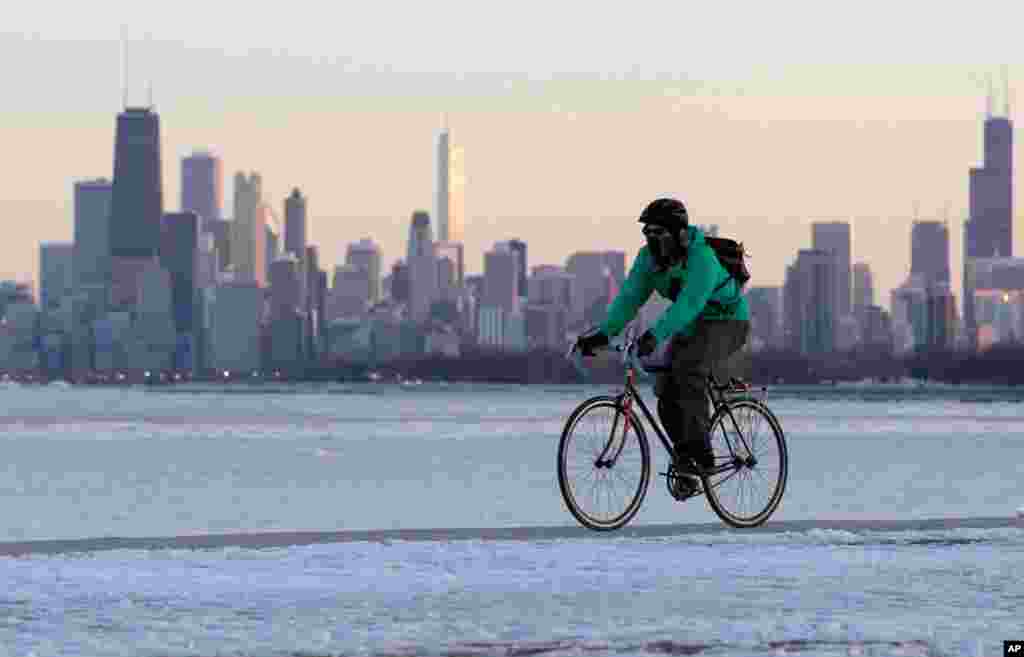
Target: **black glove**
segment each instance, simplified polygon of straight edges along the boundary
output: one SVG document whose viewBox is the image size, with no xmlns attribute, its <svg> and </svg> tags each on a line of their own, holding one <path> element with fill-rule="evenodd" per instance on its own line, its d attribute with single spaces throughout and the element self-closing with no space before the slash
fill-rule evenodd
<svg viewBox="0 0 1024 657">
<path fill-rule="evenodd" d="M 582 356 L 594 356 L 594 349 L 603 347 L 609 345 L 609 337 L 602 332 L 599 331 L 590 335 L 586 335 L 580 336 L 577 340 L 576 346 Z"/>
<path fill-rule="evenodd" d="M 654 352 L 657 345 L 657 339 L 649 329 L 638 339 L 637 343 L 636 352 L 639 357 L 645 357 Z"/>
</svg>

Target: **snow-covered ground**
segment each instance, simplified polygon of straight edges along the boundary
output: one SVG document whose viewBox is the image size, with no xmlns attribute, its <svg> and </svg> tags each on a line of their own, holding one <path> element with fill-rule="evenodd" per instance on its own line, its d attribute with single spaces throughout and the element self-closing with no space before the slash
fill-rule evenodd
<svg viewBox="0 0 1024 657">
<path fill-rule="evenodd" d="M 830 530 L 775 534 L 714 533 L 652 539 L 606 538 L 527 542 L 485 541 L 351 543 L 264 550 L 112 551 L 91 554 L 0 559 L 0 655 L 352 655 L 706 654 L 711 655 L 997 655 L 1003 639 L 1019 636 L 1024 529 L 986 529 L 956 529 L 928 532 L 854 532 Z"/>
<path fill-rule="evenodd" d="M 624 533 L 549 540 L 470 540 L 354 542 L 268 549 L 124 550 L 0 559 L 0 655 L 211 655 L 428 654 L 995 655 L 1003 639 L 1019 638 L 1024 531 L 1009 521 L 1023 502 L 1024 421 L 1018 404 L 918 400 L 896 403 L 785 398 L 771 402 L 787 433 L 791 462 L 787 493 L 773 521 L 848 521 L 854 530 L 814 529 L 776 533 L 721 531 L 637 539 Z M 580 399 L 609 388 L 367 386 L 278 395 L 157 392 L 138 390 L 4 387 L 0 423 L 0 542 L 107 537 L 159 537 L 271 531 L 574 526 L 558 494 L 554 454 L 564 418 Z M 657 477 L 633 525 L 719 522 L 701 499 L 674 503 Z M 1007 527 L 979 528 L 968 524 L 927 531 L 871 531 L 872 522 L 1005 516 Z M 664 456 L 654 444 L 657 471 L 664 470 Z"/>
</svg>

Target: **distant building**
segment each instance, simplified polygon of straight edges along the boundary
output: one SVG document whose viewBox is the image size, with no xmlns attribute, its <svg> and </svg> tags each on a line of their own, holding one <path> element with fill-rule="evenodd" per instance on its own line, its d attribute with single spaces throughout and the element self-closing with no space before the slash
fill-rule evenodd
<svg viewBox="0 0 1024 657">
<path fill-rule="evenodd" d="M 289 252 L 279 257 L 270 266 L 270 311 L 271 317 L 285 316 L 290 317 L 304 311 L 302 295 L 302 271 L 298 260 L 295 255 Z"/>
<path fill-rule="evenodd" d="M 625 279 L 625 253 L 620 251 L 607 251 L 605 252 L 577 252 L 569 256 L 566 263 L 566 271 L 575 276 L 577 295 L 574 300 L 576 305 L 573 309 L 574 321 L 580 321 L 594 310 L 597 304 L 603 304 L 607 298 L 609 277 L 619 287 Z"/>
<path fill-rule="evenodd" d="M 390 296 L 396 302 L 403 303 L 408 302 L 410 285 L 408 267 L 404 261 L 398 260 L 393 264 L 391 274 Z"/>
<path fill-rule="evenodd" d="M 536 348 L 561 348 L 566 346 L 568 333 L 570 311 L 568 307 L 551 304 L 547 305 L 540 305 L 528 304 L 524 312 L 528 347 Z"/>
<path fill-rule="evenodd" d="M 782 290 L 778 287 L 751 287 L 746 294 L 751 320 L 751 335 L 750 339 L 754 350 L 779 346 L 781 329 L 782 311 Z"/>
<path fill-rule="evenodd" d="M 478 326 L 477 341 L 482 346 L 500 349 L 504 347 L 505 339 L 506 311 L 500 306 L 481 305 L 478 312 Z"/>
<path fill-rule="evenodd" d="M 369 287 L 368 302 L 374 304 L 381 300 L 381 250 L 369 237 L 347 246 L 345 264 L 364 268 L 367 273 Z"/>
<path fill-rule="evenodd" d="M 949 241 L 948 228 L 944 222 L 936 221 L 915 221 L 912 226 L 911 235 L 911 274 L 916 274 L 922 277 L 926 285 L 939 284 L 950 285 Z"/>
<path fill-rule="evenodd" d="M 972 168 L 969 173 L 969 218 L 965 227 L 965 256 L 970 257 L 1009 257 L 1013 255 L 1013 125 L 1009 118 L 988 115 L 983 125 L 984 161 L 982 167 Z"/>
<path fill-rule="evenodd" d="M 76 182 L 74 186 L 74 279 L 76 287 L 84 285 L 107 286 L 110 276 L 110 250 L 112 182 L 106 179 L 96 179 Z"/>
<path fill-rule="evenodd" d="M 878 306 L 870 305 L 862 310 L 861 329 L 861 344 L 866 348 L 876 348 L 887 353 L 892 352 L 894 348 L 891 318 L 888 312 Z"/>
<path fill-rule="evenodd" d="M 162 242 L 160 256 L 160 263 L 170 276 L 172 313 L 177 331 L 181 333 L 192 333 L 195 328 L 196 297 L 199 257 L 200 216 L 191 210 L 186 212 L 166 214 L 163 219 Z"/>
<path fill-rule="evenodd" d="M 232 229 L 232 222 L 227 220 L 219 219 L 205 221 L 203 227 L 205 233 L 211 235 L 213 239 L 213 244 L 217 255 L 218 271 L 223 271 L 231 265 L 231 253 L 230 248 Z"/>
<path fill-rule="evenodd" d="M 298 188 L 294 188 L 285 201 L 284 252 L 295 254 L 300 261 L 304 258 L 307 241 L 307 199 Z"/>
<path fill-rule="evenodd" d="M 450 298 L 459 293 L 464 286 L 465 275 L 464 254 L 464 247 L 462 243 L 456 242 L 436 242 L 435 247 L 435 256 L 438 262 L 439 270 L 439 288 L 441 296 L 445 298 Z"/>
<path fill-rule="evenodd" d="M 409 305 L 410 317 L 415 322 L 425 321 L 429 316 L 432 305 L 439 298 L 438 267 L 430 225 L 429 215 L 421 210 L 413 213 L 410 229 L 407 264 L 409 271 Z"/>
<path fill-rule="evenodd" d="M 417 255 L 422 255 L 433 254 L 433 246 L 434 240 L 431 225 L 429 213 L 421 210 L 414 212 L 410 223 L 409 235 L 407 245 L 407 259 Z"/>
<path fill-rule="evenodd" d="M 266 279 L 269 285 L 270 265 L 281 256 L 280 244 L 281 240 L 278 234 L 274 229 L 272 223 L 276 221 L 272 211 L 269 206 L 265 206 L 267 214 L 266 239 L 266 254 L 265 258 L 266 268 Z"/>
<path fill-rule="evenodd" d="M 464 202 L 465 194 L 464 190 L 465 184 L 463 153 L 462 149 L 451 144 L 450 135 L 446 128 L 437 133 L 435 140 L 434 203 L 433 213 L 438 229 L 437 240 L 441 242 L 463 242 L 465 213 Z"/>
<path fill-rule="evenodd" d="M 852 313 L 851 298 L 851 234 L 849 222 L 813 222 L 812 227 L 812 249 L 832 251 L 836 255 L 835 298 L 833 305 L 839 316 L 846 315 Z"/>
<path fill-rule="evenodd" d="M 369 302 L 371 284 L 368 271 L 364 268 L 356 265 L 335 266 L 333 284 L 328 296 L 327 313 L 327 319 L 332 321 L 338 319 L 361 317 L 367 310 Z"/>
<path fill-rule="evenodd" d="M 261 287 L 266 286 L 267 262 L 267 226 L 269 222 L 269 208 L 263 203 L 262 180 L 259 174 L 254 173 L 248 176 L 240 172 L 235 176 L 234 203 L 234 216 L 232 224 L 231 245 L 231 258 L 237 282 L 251 282 Z"/>
<path fill-rule="evenodd" d="M 210 365 L 220 372 L 247 373 L 261 369 L 261 346 L 264 291 L 252 283 L 244 283 L 220 285 L 206 292 L 212 295 L 210 319 Z"/>
<path fill-rule="evenodd" d="M 200 219 L 199 226 L 200 232 L 207 232 L 206 222 L 221 219 L 223 204 L 223 174 L 221 159 L 208 152 L 195 152 L 182 159 L 181 168 L 181 212 L 194 212 Z"/>
<path fill-rule="evenodd" d="M 35 345 L 39 321 L 39 314 L 34 304 L 27 301 L 16 301 L 6 306 L 3 318 L 0 322 L 0 370 L 13 371 L 24 371 L 35 370 L 39 364 L 38 351 Z"/>
<path fill-rule="evenodd" d="M 40 245 L 40 307 L 44 310 L 56 308 L 64 297 L 73 293 L 75 285 L 73 257 L 74 253 L 74 244 L 64 242 L 45 242 Z"/>
<path fill-rule="evenodd" d="M 835 349 L 838 325 L 838 314 L 836 306 L 836 278 L 838 270 L 836 254 L 831 250 L 801 249 L 794 264 L 788 267 L 783 292 L 785 342 L 788 347 L 806 355 L 821 355 L 830 353 Z"/>
<path fill-rule="evenodd" d="M 520 255 L 509 242 L 499 242 L 489 251 L 484 254 L 484 279 L 483 294 L 481 300 L 481 307 L 500 307 L 507 313 L 513 313 L 519 311 L 519 286 L 520 274 L 519 269 Z"/>
<path fill-rule="evenodd" d="M 523 240 L 514 239 L 508 241 L 509 248 L 516 254 L 517 258 L 519 277 L 518 276 L 517 294 L 521 297 L 526 297 L 528 293 L 527 282 L 527 267 L 528 263 L 527 256 L 527 245 Z"/>
<path fill-rule="evenodd" d="M 979 325 L 974 307 L 975 293 L 968 275 L 972 259 L 1002 258 L 1013 257 L 1013 125 L 1009 117 L 1008 101 L 1004 117 L 993 116 L 990 108 L 983 126 L 983 165 L 969 170 L 968 184 L 969 216 L 964 226 L 963 245 L 964 261 L 963 310 L 966 345 L 971 349 L 980 347 Z"/>
<path fill-rule="evenodd" d="M 151 108 L 127 108 L 118 116 L 115 143 L 114 176 L 112 187 L 110 242 L 111 255 L 116 258 L 151 258 L 157 256 L 160 242 L 160 228 L 163 211 L 159 117 Z"/>
<path fill-rule="evenodd" d="M 573 306 L 573 301 L 576 294 L 576 277 L 559 267 L 549 266 L 540 266 L 533 269 L 532 274 L 528 280 L 525 292 L 529 303 L 535 305 L 556 305 L 570 312 Z"/>
<path fill-rule="evenodd" d="M 853 286 L 852 309 L 854 315 L 860 318 L 866 309 L 875 304 L 875 292 L 872 272 L 868 264 L 862 262 L 854 265 L 852 269 Z"/>
</svg>

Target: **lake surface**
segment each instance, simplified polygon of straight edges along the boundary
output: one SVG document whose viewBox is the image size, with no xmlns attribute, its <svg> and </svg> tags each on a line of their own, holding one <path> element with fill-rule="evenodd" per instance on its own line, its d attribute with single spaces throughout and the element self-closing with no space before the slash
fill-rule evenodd
<svg viewBox="0 0 1024 657">
<path fill-rule="evenodd" d="M 772 522 L 756 533 L 724 529 L 701 498 L 677 504 L 655 476 L 643 507 L 626 531 L 608 536 L 580 532 L 560 499 L 555 472 L 555 450 L 564 419 L 578 401 L 611 387 L 403 386 L 369 385 L 282 388 L 271 394 L 252 389 L 3 387 L 0 423 L 0 543 L 32 546 L 59 539 L 80 540 L 69 554 L 39 548 L 35 554 L 0 560 L 0 655 L 585 654 L 927 654 L 995 654 L 1004 639 L 1019 638 L 1024 529 L 1012 519 L 1024 502 L 1024 416 L 1014 394 L 964 390 L 891 394 L 850 390 L 771 390 L 768 401 L 787 431 L 791 471 L 785 497 Z M 269 532 L 352 532 L 385 529 L 374 541 L 354 534 L 319 545 L 94 550 L 106 538 L 256 536 Z M 440 530 L 432 540 L 400 540 L 408 530 Z M 665 456 L 654 443 L 655 473 L 665 469 Z M 941 526 L 917 527 L 923 519 L 947 519 Z"/>
</svg>

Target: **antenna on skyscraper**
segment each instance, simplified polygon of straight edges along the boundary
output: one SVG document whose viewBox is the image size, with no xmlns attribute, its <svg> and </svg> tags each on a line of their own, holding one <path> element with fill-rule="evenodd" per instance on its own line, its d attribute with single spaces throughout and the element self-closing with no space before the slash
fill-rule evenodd
<svg viewBox="0 0 1024 657">
<path fill-rule="evenodd" d="M 1006 118 L 1009 118 L 1011 109 L 1010 94 L 1010 89 L 1008 77 L 1008 65 L 1004 64 L 1002 68 L 1004 88 L 1004 114 Z"/>
<path fill-rule="evenodd" d="M 147 57 L 147 103 L 148 109 L 152 110 L 154 106 L 153 99 L 153 89 L 152 72 L 153 68 L 152 63 L 149 59 L 152 55 L 152 45 L 151 32 L 147 31 L 146 35 Z"/>
<path fill-rule="evenodd" d="M 993 110 L 993 86 L 991 76 L 991 74 L 986 74 L 987 91 L 986 102 L 986 118 L 991 118 Z"/>
<path fill-rule="evenodd" d="M 125 25 L 122 25 L 120 30 L 119 51 L 119 64 L 121 103 L 122 101 L 121 109 L 127 108 L 127 56 L 126 33 Z"/>
</svg>

